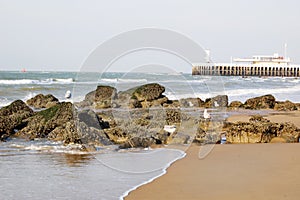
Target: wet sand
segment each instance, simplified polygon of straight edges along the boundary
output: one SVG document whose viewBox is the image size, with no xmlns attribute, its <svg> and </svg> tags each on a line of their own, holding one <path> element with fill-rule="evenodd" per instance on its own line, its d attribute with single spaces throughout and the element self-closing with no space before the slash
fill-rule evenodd
<svg viewBox="0 0 300 200">
<path fill-rule="evenodd" d="M 288 144 L 283 144 L 277 143 L 275 144 L 237 144 L 215 145 L 211 152 L 204 158 L 200 160 L 198 156 L 200 149 L 198 145 L 192 145 L 187 151 L 187 156 L 183 159 L 176 162 L 167 170 L 167 174 L 146 185 L 142 186 L 136 190 L 130 193 L 126 200 L 133 199 L 135 200 L 144 199 L 223 199 L 227 200 L 254 199 L 300 199 L 300 143 Z M 300 127 L 300 112 L 291 112 L 268 115 L 268 117 L 271 121 L 278 122 L 285 122 L 290 121 Z M 243 115 L 229 117 L 228 121 L 240 121 L 247 120 L 249 116 Z"/>
</svg>

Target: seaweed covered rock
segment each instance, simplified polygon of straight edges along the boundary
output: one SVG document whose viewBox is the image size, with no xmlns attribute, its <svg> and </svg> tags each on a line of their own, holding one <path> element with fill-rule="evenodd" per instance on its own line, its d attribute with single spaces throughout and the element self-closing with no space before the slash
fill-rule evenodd
<svg viewBox="0 0 300 200">
<path fill-rule="evenodd" d="M 65 126 L 61 126 L 57 127 L 48 135 L 48 139 L 54 140 L 57 141 L 64 141 L 65 144 L 74 143 L 80 144 L 95 145 L 101 146 L 105 145 L 109 145 L 113 143 L 108 139 L 108 138 L 106 134 L 102 129 L 98 129 L 94 127 L 91 127 L 87 125 L 83 122 L 79 122 L 73 123 L 73 121 L 72 121 L 65 123 Z"/>
<path fill-rule="evenodd" d="M 287 142 L 298 142 L 300 134 L 300 130 L 294 124 L 290 123 L 274 123 L 260 116 L 254 116 L 249 119 L 249 122 L 227 123 L 224 129 L 226 132 L 226 138 L 227 142 L 234 143 L 270 143 L 273 138 L 278 137 L 283 138 Z"/>
<path fill-rule="evenodd" d="M 117 97 L 117 92 L 116 88 L 110 86 L 100 85 L 99 85 L 95 91 L 90 92 L 86 95 L 82 105 L 92 106 L 98 109 L 109 108 L 113 107 L 112 101 Z"/>
<path fill-rule="evenodd" d="M 243 103 L 239 101 L 232 101 L 229 105 L 228 107 L 232 109 L 237 109 L 242 107 L 243 105 Z"/>
<path fill-rule="evenodd" d="M 22 101 L 21 100 L 17 100 L 15 101 L 9 105 L 1 108 L 0 111 L 0 140 L 4 140 L 15 133 L 15 131 L 21 129 L 26 126 L 26 122 L 24 122 L 24 120 L 33 115 L 33 111 Z"/>
<path fill-rule="evenodd" d="M 138 87 L 134 89 L 133 93 L 131 94 L 135 97 L 132 98 L 136 98 L 139 101 L 151 101 L 159 98 L 162 97 L 162 94 L 165 90 L 166 89 L 162 86 L 156 83 L 149 83 L 151 84 L 146 84 Z"/>
<path fill-rule="evenodd" d="M 283 111 L 290 111 L 297 110 L 297 105 L 292 102 L 287 100 L 288 101 L 280 102 L 277 101 L 274 106 L 274 110 Z"/>
<path fill-rule="evenodd" d="M 39 94 L 34 97 L 26 101 L 27 105 L 28 105 L 35 108 L 48 108 L 53 106 L 55 105 L 60 101 L 57 98 L 50 94 L 47 95 Z"/>
<path fill-rule="evenodd" d="M 72 104 L 68 102 L 62 102 L 45 110 L 37 112 L 31 117 L 26 119 L 27 126 L 20 130 L 16 135 L 23 138 L 31 140 L 37 138 L 45 138 L 56 141 L 62 141 L 65 143 L 74 143 L 85 144 L 104 145 L 111 144 L 111 143 L 105 133 L 102 129 L 109 127 L 109 124 L 97 116 L 94 112 L 89 110 L 81 111 L 77 113 Z"/>
<path fill-rule="evenodd" d="M 17 134 L 18 136 L 30 139 L 39 138 L 46 138 L 51 131 L 60 126 L 64 126 L 69 121 L 73 120 L 73 107 L 71 103 L 62 102 L 55 105 L 45 110 L 36 113 L 31 117 L 26 120 L 27 124 L 27 126 L 20 130 Z"/>
<path fill-rule="evenodd" d="M 132 88 L 118 93 L 118 97 L 114 102 L 118 105 L 122 107 L 137 108 L 148 108 L 154 106 L 161 106 L 169 102 L 168 98 L 163 95 L 164 90 L 166 89 L 164 87 L 156 83 L 149 83 L 151 84 L 147 84 Z"/>
<path fill-rule="evenodd" d="M 248 99 L 243 106 L 246 109 L 273 109 L 275 104 L 275 97 L 271 95 L 265 95 L 263 96 L 257 97 Z"/>
</svg>

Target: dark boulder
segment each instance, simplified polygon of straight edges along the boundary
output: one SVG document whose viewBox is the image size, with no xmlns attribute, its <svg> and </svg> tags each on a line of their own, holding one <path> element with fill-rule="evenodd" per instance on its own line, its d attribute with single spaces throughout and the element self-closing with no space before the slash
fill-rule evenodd
<svg viewBox="0 0 300 200">
<path fill-rule="evenodd" d="M 263 96 L 257 97 L 248 99 L 243 106 L 246 109 L 273 109 L 275 104 L 275 97 L 271 95 L 265 95 Z"/>
<path fill-rule="evenodd" d="M 109 123 L 105 121 L 101 120 L 103 119 L 97 115 L 94 111 L 90 110 L 84 110 L 77 113 L 77 117 L 79 122 L 84 122 L 87 126 L 96 128 L 97 129 L 102 129 L 109 128 Z"/>
<path fill-rule="evenodd" d="M 89 105 L 94 107 L 98 109 L 109 108 L 113 107 L 113 103 L 112 105 L 113 100 L 117 97 L 117 92 L 116 88 L 110 86 L 100 85 L 99 85 L 95 91 L 90 92 L 86 95 L 82 105 Z"/>
<path fill-rule="evenodd" d="M 159 98 L 162 97 L 162 94 L 165 90 L 166 89 L 162 86 L 156 83 L 149 83 L 151 84 L 146 84 L 138 87 L 134 89 L 133 94 L 132 92 L 133 98 L 135 98 L 139 101 L 151 101 Z"/>
<path fill-rule="evenodd" d="M 150 83 L 152 84 L 147 84 L 129 89 L 118 93 L 118 98 L 114 101 L 116 105 L 119 105 L 120 107 L 129 108 L 148 108 L 154 106 L 161 106 L 169 102 L 168 98 L 161 94 L 165 91 L 165 88 L 162 86 L 156 83 Z"/>
<path fill-rule="evenodd" d="M 27 105 L 28 105 L 35 108 L 48 108 L 53 106 L 55 105 L 60 101 L 57 98 L 50 94 L 47 95 L 39 94 L 34 97 L 26 101 Z"/>
<path fill-rule="evenodd" d="M 1 108 L 0 111 L 0 140 L 4 140 L 15 133 L 15 131 L 21 129 L 26 126 L 26 122 L 24 122 L 24 120 L 33 115 L 33 111 L 22 101 L 21 100 L 17 100 L 15 101 L 9 105 Z"/>
</svg>

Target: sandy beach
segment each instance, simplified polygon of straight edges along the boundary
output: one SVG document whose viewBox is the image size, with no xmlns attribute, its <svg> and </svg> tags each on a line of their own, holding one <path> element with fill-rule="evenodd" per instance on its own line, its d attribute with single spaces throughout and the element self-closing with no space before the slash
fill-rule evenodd
<svg viewBox="0 0 300 200">
<path fill-rule="evenodd" d="M 142 199 L 228 199 L 299 199 L 300 195 L 300 175 L 299 171 L 300 165 L 300 143 L 286 144 L 278 143 L 276 144 L 236 144 L 216 145 L 207 157 L 203 159 L 199 159 L 198 155 L 200 150 L 199 146 L 193 145 L 186 151 L 187 155 L 185 158 L 176 162 L 168 169 L 166 174 L 150 183 L 142 186 L 136 190 L 131 192 L 125 199 L 131 199 L 135 200 Z M 281 112 L 276 114 L 272 113 L 266 117 L 274 122 L 292 122 L 299 127 L 300 125 L 300 112 Z M 228 118 L 228 121 L 247 121 L 250 116 L 244 115 L 235 115 Z"/>
</svg>

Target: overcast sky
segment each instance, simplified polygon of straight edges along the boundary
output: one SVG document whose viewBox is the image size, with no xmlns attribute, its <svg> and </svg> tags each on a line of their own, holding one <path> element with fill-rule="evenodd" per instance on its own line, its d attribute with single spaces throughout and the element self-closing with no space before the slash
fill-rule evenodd
<svg viewBox="0 0 300 200">
<path fill-rule="evenodd" d="M 249 1 L 227 0 L 151 0 L 147 1 L 141 0 L 116 0 L 104 1 L 84 0 L 80 1 L 70 0 L 50 0 L 46 1 L 38 0 L 0 0 L 0 70 L 19 70 L 24 67 L 28 70 L 34 70 L 53 71 L 57 70 L 78 71 L 90 52 L 103 42 L 120 33 L 138 28 L 153 27 L 170 29 L 186 35 L 204 47 L 211 50 L 212 59 L 216 62 L 229 62 L 231 56 L 238 57 L 247 57 L 256 54 L 272 54 L 276 52 L 283 54 L 284 42 L 288 43 L 288 54 L 295 63 L 300 63 L 300 1 L 294 0 L 253 0 Z"/>
</svg>

